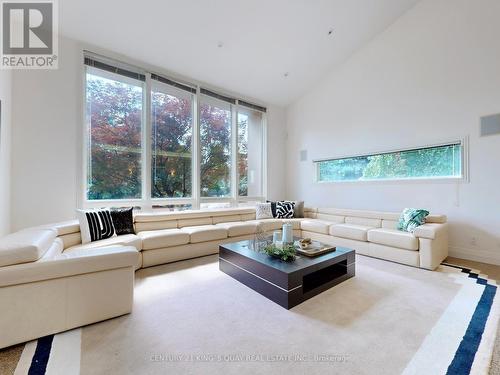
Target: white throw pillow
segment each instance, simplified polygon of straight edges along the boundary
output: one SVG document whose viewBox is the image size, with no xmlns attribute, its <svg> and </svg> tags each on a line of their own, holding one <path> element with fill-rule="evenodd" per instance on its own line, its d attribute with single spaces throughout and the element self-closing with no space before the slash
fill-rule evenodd
<svg viewBox="0 0 500 375">
<path fill-rule="evenodd" d="M 115 233 L 115 231 L 112 220 L 111 214 L 109 209 L 97 209 L 95 210 L 77 210 L 77 217 L 79 221 L 82 243 L 83 244 L 108 238 L 112 237 Z"/>
<path fill-rule="evenodd" d="M 271 203 L 257 203 L 256 206 L 256 219 L 264 219 L 273 218 L 271 207 Z"/>
</svg>

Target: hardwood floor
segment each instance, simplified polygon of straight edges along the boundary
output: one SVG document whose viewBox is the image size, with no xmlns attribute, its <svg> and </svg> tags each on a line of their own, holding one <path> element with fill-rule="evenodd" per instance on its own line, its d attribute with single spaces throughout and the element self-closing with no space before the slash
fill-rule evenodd
<svg viewBox="0 0 500 375">
<path fill-rule="evenodd" d="M 499 286 L 500 284 L 500 266 L 462 259 L 450 257 L 448 257 L 445 262 L 469 268 L 472 268 L 480 270 L 484 274 L 488 275 L 489 278 L 495 280 Z"/>
</svg>

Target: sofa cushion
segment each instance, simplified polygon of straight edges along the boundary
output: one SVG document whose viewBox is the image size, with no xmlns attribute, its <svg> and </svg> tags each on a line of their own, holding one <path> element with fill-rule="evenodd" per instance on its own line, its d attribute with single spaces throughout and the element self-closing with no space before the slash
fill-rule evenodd
<svg viewBox="0 0 500 375">
<path fill-rule="evenodd" d="M 15 265 L 4 268 L 0 274 L 0 288 L 5 286 L 14 285 L 66 277 L 83 274 L 133 266 L 136 265 L 139 252 L 133 247 L 111 246 L 108 247 L 92 249 L 88 248 L 68 253 L 64 252 L 47 261 L 41 261 Z"/>
<path fill-rule="evenodd" d="M 297 218 L 294 218 L 290 219 L 282 219 L 282 222 L 283 224 L 288 223 L 292 224 L 293 230 L 300 230 L 301 228 L 301 222 L 305 219 Z"/>
<path fill-rule="evenodd" d="M 265 232 L 282 229 L 283 220 L 279 219 L 261 219 L 259 220 L 252 220 L 247 222 L 249 223 L 253 223 L 260 224 L 262 228 Z"/>
<path fill-rule="evenodd" d="M 382 220 L 380 219 L 367 218 L 357 217 L 346 217 L 345 219 L 345 223 L 348 224 L 364 226 L 375 228 L 380 228 L 381 226 Z"/>
<path fill-rule="evenodd" d="M 227 223 L 220 223 L 215 225 L 226 229 L 228 233 L 228 237 L 234 237 L 247 235 L 256 233 L 257 223 L 253 222 L 229 222 Z"/>
<path fill-rule="evenodd" d="M 305 231 L 307 231 L 324 234 L 328 234 L 329 232 L 330 225 L 332 225 L 332 222 L 324 221 L 325 220 L 312 219 L 308 219 L 306 220 L 302 220 L 301 223 L 301 229 Z"/>
<path fill-rule="evenodd" d="M 318 213 L 316 216 L 316 218 L 321 220 L 326 221 L 333 223 L 344 223 L 345 221 L 345 217 L 343 216 L 327 214 L 322 213 Z"/>
<path fill-rule="evenodd" d="M 180 245 L 189 243 L 190 238 L 188 233 L 186 233 L 179 229 L 163 229 L 165 230 L 160 230 L 140 232 L 137 235 L 141 238 L 142 242 L 142 249 L 145 250 L 156 249 Z"/>
<path fill-rule="evenodd" d="M 215 225 L 203 225 L 199 226 L 184 227 L 180 230 L 190 235 L 190 243 L 196 243 L 210 241 L 227 238 L 228 231 L 223 227 Z"/>
<path fill-rule="evenodd" d="M 134 223 L 136 233 L 140 232 L 149 231 L 168 229 L 172 229 L 177 228 L 177 220 L 169 220 L 171 221 L 167 221 L 147 222 L 149 221 L 141 222 L 135 222 L 135 225 Z"/>
<path fill-rule="evenodd" d="M 134 234 L 130 234 L 128 235 L 116 236 L 106 239 L 78 245 L 70 247 L 64 250 L 63 255 L 67 255 L 72 256 L 72 253 L 78 254 L 82 253 L 86 253 L 91 254 L 95 252 L 97 254 L 101 253 L 101 248 L 120 247 L 132 247 L 136 249 L 136 253 L 135 270 L 139 269 L 142 265 L 142 257 L 141 253 L 142 247 L 142 241 L 140 237 Z"/>
<path fill-rule="evenodd" d="M 193 218 L 181 219 L 177 220 L 177 224 L 178 228 L 188 227 L 201 226 L 208 225 L 212 225 L 212 218 L 208 216 L 208 217 Z"/>
<path fill-rule="evenodd" d="M 8 235 L 4 237 L 0 240 L 0 267 L 5 266 L 36 261 L 42 257 L 52 245 L 58 233 L 54 230 L 48 229 L 31 229 L 29 230 L 25 230 Z"/>
<path fill-rule="evenodd" d="M 446 223 L 444 224 L 426 223 L 416 228 L 413 235 L 418 238 L 425 238 L 434 240 L 438 237 L 442 237 L 442 235 L 447 235 L 447 230 L 448 226 Z"/>
<path fill-rule="evenodd" d="M 140 237 L 134 234 L 130 234 L 128 235 L 116 236 L 106 239 L 84 244 L 80 244 L 67 248 L 64 252 L 78 251 L 82 249 L 94 249 L 102 247 L 106 247 L 118 245 L 125 246 L 131 246 L 135 247 L 138 251 L 142 251 L 142 241 Z"/>
<path fill-rule="evenodd" d="M 369 230 L 367 238 L 369 242 L 375 243 L 388 246 L 395 247 L 408 250 L 418 250 L 419 247 L 418 240 L 413 234 L 393 229 L 385 229 L 381 228 L 379 229 L 375 229 Z"/>
<path fill-rule="evenodd" d="M 78 220 L 72 220 L 70 221 L 60 222 L 58 223 L 46 225 L 46 229 L 51 229 L 56 230 L 57 234 L 57 236 L 61 236 L 70 234 L 79 233 L 80 231 L 80 225 Z"/>
<path fill-rule="evenodd" d="M 350 224 L 334 224 L 329 229 L 329 234 L 333 236 L 361 241 L 367 241 L 367 232 L 371 229 L 375 229 L 372 227 L 362 225 Z"/>
<path fill-rule="evenodd" d="M 221 223 L 236 222 L 241 221 L 241 219 L 240 215 L 227 215 L 223 216 L 214 216 L 212 219 L 212 223 L 215 224 Z"/>
</svg>

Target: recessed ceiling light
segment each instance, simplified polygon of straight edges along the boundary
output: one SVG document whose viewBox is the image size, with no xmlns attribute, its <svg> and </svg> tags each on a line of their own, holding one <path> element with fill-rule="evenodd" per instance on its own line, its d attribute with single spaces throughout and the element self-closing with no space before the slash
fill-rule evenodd
<svg viewBox="0 0 500 375">
<path fill-rule="evenodd" d="M 289 76 L 289 72 L 286 72 L 282 75 L 286 78 Z"/>
<path fill-rule="evenodd" d="M 332 28 L 328 30 L 328 34 L 329 36 L 333 35 L 334 29 Z"/>
</svg>

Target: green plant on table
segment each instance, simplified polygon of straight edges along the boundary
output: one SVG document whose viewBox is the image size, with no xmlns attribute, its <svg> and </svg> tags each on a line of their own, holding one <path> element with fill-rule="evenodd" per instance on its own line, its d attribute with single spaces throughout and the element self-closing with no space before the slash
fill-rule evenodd
<svg viewBox="0 0 500 375">
<path fill-rule="evenodd" d="M 273 244 L 269 244 L 263 248 L 263 252 L 270 256 L 274 257 L 286 262 L 295 260 L 296 255 L 296 250 L 294 244 L 283 244 L 282 249 Z"/>
</svg>

